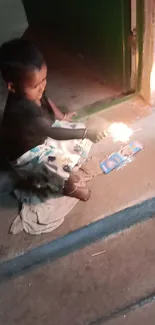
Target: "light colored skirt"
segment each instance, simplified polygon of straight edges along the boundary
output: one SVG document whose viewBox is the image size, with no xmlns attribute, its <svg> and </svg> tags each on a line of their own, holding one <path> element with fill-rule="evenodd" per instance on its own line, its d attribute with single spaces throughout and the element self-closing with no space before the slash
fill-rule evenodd
<svg viewBox="0 0 155 325">
<path fill-rule="evenodd" d="M 65 182 L 69 177 L 70 173 L 75 166 L 80 164 L 84 162 L 87 158 L 92 145 L 90 141 L 86 139 L 82 140 L 76 140 L 58 141 L 51 138 L 47 138 L 43 144 L 36 147 L 30 150 L 17 159 L 14 163 L 14 167 L 22 178 L 26 178 L 31 177 L 35 180 L 37 187 L 49 187 L 53 191 L 58 191 L 64 187 Z M 63 121 L 56 121 L 52 127 L 58 127 L 74 129 L 85 128 L 84 124 L 80 123 L 71 123 Z"/>
</svg>

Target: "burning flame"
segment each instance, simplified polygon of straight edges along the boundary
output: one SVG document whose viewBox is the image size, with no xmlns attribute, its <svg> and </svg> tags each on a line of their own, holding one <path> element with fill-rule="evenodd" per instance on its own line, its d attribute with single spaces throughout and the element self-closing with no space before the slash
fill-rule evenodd
<svg viewBox="0 0 155 325">
<path fill-rule="evenodd" d="M 128 142 L 130 138 L 133 134 L 133 130 L 127 126 L 127 125 L 121 122 L 117 123 L 115 123 L 111 124 L 111 125 L 108 129 L 108 134 L 112 137 L 114 142 L 118 142 L 118 141 L 126 143 L 127 142 Z"/>
</svg>

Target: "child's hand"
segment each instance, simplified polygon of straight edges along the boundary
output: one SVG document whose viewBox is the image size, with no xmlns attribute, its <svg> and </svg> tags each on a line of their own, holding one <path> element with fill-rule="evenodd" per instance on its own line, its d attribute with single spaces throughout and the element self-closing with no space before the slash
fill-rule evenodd
<svg viewBox="0 0 155 325">
<path fill-rule="evenodd" d="M 104 132 L 105 131 L 101 132 L 98 130 L 92 129 L 88 129 L 86 134 L 86 138 L 87 138 L 91 141 L 95 143 L 100 141 L 104 138 L 106 137 L 106 133 Z"/>
<path fill-rule="evenodd" d="M 77 114 L 76 112 L 70 112 L 66 114 L 65 115 L 63 120 L 66 121 L 71 122 L 74 116 L 78 115 Z"/>
</svg>

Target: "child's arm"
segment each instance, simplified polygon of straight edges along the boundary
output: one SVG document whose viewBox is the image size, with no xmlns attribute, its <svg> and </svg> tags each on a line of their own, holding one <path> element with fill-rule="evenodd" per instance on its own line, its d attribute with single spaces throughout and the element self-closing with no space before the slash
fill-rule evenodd
<svg viewBox="0 0 155 325">
<path fill-rule="evenodd" d="M 105 134 L 101 132 L 100 133 L 98 129 L 85 129 L 87 128 L 79 129 L 72 129 L 62 128 L 52 127 L 48 124 L 46 119 L 38 117 L 36 120 L 36 127 L 38 127 L 38 131 L 40 135 L 41 133 L 43 136 L 52 138 L 56 140 L 65 140 L 78 139 L 82 139 L 86 138 L 92 141 L 93 142 L 97 142 L 104 138 L 105 136 Z"/>
<path fill-rule="evenodd" d="M 49 103 L 54 113 L 56 119 L 59 120 L 63 120 L 64 119 L 64 115 L 57 107 L 52 101 L 52 100 L 48 98 Z"/>
<path fill-rule="evenodd" d="M 54 113 L 56 119 L 59 120 L 70 121 L 72 121 L 73 116 L 76 116 L 76 112 L 70 112 L 66 114 L 62 113 L 53 102 L 52 100 L 48 98 L 49 103 Z"/>
<path fill-rule="evenodd" d="M 49 126 L 46 119 L 37 117 L 39 118 L 36 119 L 36 129 L 38 126 L 38 130 L 39 134 L 42 134 L 43 136 L 52 138 L 56 140 L 63 140 L 80 139 L 84 139 L 86 134 L 86 132 L 87 130 L 83 128 L 84 129 L 69 129 L 65 128 L 53 127 Z"/>
</svg>

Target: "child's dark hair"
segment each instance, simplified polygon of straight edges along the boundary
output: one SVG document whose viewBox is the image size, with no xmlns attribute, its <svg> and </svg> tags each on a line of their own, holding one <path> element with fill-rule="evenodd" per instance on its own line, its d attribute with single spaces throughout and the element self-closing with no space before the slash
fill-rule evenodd
<svg viewBox="0 0 155 325">
<path fill-rule="evenodd" d="M 3 78 L 6 83 L 11 82 L 15 84 L 18 84 L 24 77 L 27 72 L 32 71 L 35 69 L 40 70 L 45 61 L 42 55 L 39 51 L 33 44 L 26 40 L 22 39 L 15 39 L 10 41 L 3 44 L 0 48 L 0 70 Z"/>
</svg>

